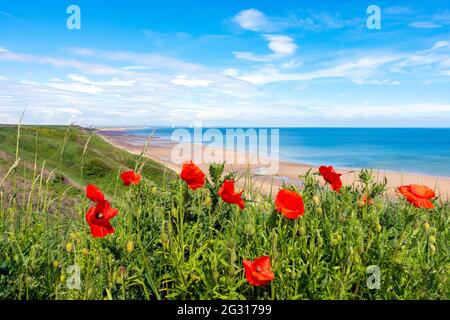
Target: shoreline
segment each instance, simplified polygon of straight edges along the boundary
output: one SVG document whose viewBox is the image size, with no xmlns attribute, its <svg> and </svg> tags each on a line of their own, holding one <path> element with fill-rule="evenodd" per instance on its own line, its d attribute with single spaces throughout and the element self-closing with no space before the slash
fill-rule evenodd
<svg viewBox="0 0 450 320">
<path fill-rule="evenodd" d="M 236 171 L 238 177 L 247 170 L 251 168 L 253 178 L 252 181 L 258 190 L 265 194 L 273 194 L 283 183 L 296 184 L 302 184 L 298 176 L 305 173 L 310 169 L 314 171 L 318 171 L 318 166 L 283 160 L 279 160 L 279 166 L 277 175 L 270 175 L 258 174 L 258 170 L 265 167 L 248 163 L 242 164 L 226 164 L 225 168 L 225 172 Z M 443 198 L 448 200 L 450 192 L 450 177 L 429 175 L 417 173 L 392 171 L 388 170 L 374 170 L 374 175 L 377 181 L 382 181 L 385 176 L 388 182 L 387 187 L 388 194 L 395 194 L 396 186 L 411 184 L 422 184 L 436 190 L 437 196 L 441 195 Z M 133 144 L 132 139 L 138 139 L 145 142 L 147 138 L 140 136 L 123 135 L 119 133 L 127 130 L 124 128 L 101 128 L 95 130 L 95 133 L 104 140 L 118 148 L 123 149 L 131 153 L 139 154 L 143 151 L 143 144 Z M 183 165 L 170 162 L 172 149 L 176 142 L 171 143 L 166 140 L 161 140 L 163 144 L 154 144 L 150 143 L 147 149 L 146 156 L 155 161 L 164 165 L 170 169 L 178 173 Z M 361 168 L 343 168 L 339 167 L 334 169 L 338 172 L 343 173 L 342 180 L 344 185 L 348 185 L 353 183 L 357 183 L 358 174 Z M 219 149 L 208 146 L 203 146 L 203 153 L 207 147 L 209 152 L 220 155 L 225 158 L 224 151 Z M 240 156 L 245 156 L 243 152 L 233 151 L 235 159 Z M 200 164 L 199 166 L 206 174 L 208 164 Z M 158 137 L 153 138 L 158 143 Z M 264 159 L 266 163 L 270 159 Z M 191 148 L 196 146 L 190 145 Z"/>
</svg>

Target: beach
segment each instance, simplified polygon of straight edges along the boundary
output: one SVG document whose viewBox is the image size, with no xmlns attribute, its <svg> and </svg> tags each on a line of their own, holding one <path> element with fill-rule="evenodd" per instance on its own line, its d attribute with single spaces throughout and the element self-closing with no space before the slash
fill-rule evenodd
<svg viewBox="0 0 450 320">
<path fill-rule="evenodd" d="M 225 169 L 226 172 L 236 172 L 238 177 L 243 175 L 247 172 L 251 172 L 253 189 L 258 190 L 264 194 L 275 194 L 283 183 L 290 184 L 301 185 L 301 181 L 298 176 L 305 174 L 309 169 L 315 172 L 318 170 L 317 166 L 301 163 L 279 160 L 277 174 L 265 174 L 264 167 L 251 161 L 252 155 L 243 155 L 236 151 L 232 151 L 236 158 L 246 156 L 246 162 L 237 164 L 233 163 L 226 164 Z M 436 194 L 441 196 L 442 200 L 447 200 L 450 193 L 450 177 L 427 175 L 414 173 L 383 170 L 374 171 L 377 181 L 382 182 L 386 177 L 388 194 L 394 195 L 398 186 L 402 185 L 417 184 L 425 185 L 435 190 Z M 142 136 L 137 136 L 129 135 L 125 129 L 117 128 L 105 128 L 96 130 L 97 135 L 116 147 L 126 150 L 131 153 L 138 154 L 142 153 L 145 143 Z M 151 159 L 163 164 L 177 173 L 181 172 L 182 164 L 173 162 L 172 151 L 176 143 L 154 139 L 150 139 L 145 155 Z M 341 178 L 344 185 L 350 185 L 354 183 L 358 183 L 359 168 L 335 168 L 336 171 L 343 174 Z M 213 153 L 220 158 L 227 158 L 223 153 L 230 151 L 209 147 L 203 146 L 203 153 L 207 147 L 207 154 Z M 201 161 L 197 164 L 205 173 L 208 172 L 208 162 Z M 241 188 L 245 187 L 243 184 L 244 179 L 242 177 L 239 184 Z M 265 159 L 258 162 L 268 163 L 271 160 Z"/>
</svg>

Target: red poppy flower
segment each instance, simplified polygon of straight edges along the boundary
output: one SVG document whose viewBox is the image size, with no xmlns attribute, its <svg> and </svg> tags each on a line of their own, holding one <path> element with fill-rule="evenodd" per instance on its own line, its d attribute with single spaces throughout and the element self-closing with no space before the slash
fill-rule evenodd
<svg viewBox="0 0 450 320">
<path fill-rule="evenodd" d="M 195 165 L 191 160 L 190 162 L 184 163 L 183 166 L 180 176 L 188 185 L 190 189 L 194 190 L 198 188 L 203 187 L 205 183 L 205 175 L 197 165 Z"/>
<path fill-rule="evenodd" d="M 373 205 L 373 199 L 369 197 L 366 195 L 364 195 L 362 199 L 363 203 L 366 205 Z"/>
<path fill-rule="evenodd" d="M 88 184 L 86 188 L 86 196 L 94 202 L 104 201 L 105 199 L 103 192 L 96 186 L 91 184 Z"/>
<path fill-rule="evenodd" d="M 425 208 L 429 209 L 434 208 L 433 203 L 429 200 L 435 197 L 435 192 L 426 186 L 411 184 L 412 185 L 398 187 L 398 191 L 412 204 L 416 207 L 421 208 Z"/>
<path fill-rule="evenodd" d="M 327 183 L 329 183 L 333 191 L 339 192 L 342 186 L 342 182 L 340 178 L 341 174 L 335 172 L 333 166 L 319 166 L 319 171 L 322 176 Z"/>
<path fill-rule="evenodd" d="M 125 186 L 129 186 L 130 184 L 137 185 L 138 185 L 141 179 L 141 175 L 132 171 L 125 171 L 127 172 L 123 172 L 120 177 L 122 179 L 123 183 Z"/>
<path fill-rule="evenodd" d="M 284 189 L 280 189 L 276 197 L 275 206 L 276 204 L 276 210 L 281 213 L 288 218 L 295 219 L 304 214 L 304 203 L 302 197 L 297 192 Z"/>
<path fill-rule="evenodd" d="M 243 260 L 243 265 L 245 270 L 246 278 L 249 283 L 254 286 L 264 286 L 274 278 L 274 274 L 271 270 L 271 266 L 270 257 L 266 256 L 261 257 L 257 258 L 253 262 L 248 260 Z"/>
<path fill-rule="evenodd" d="M 235 192 L 234 181 L 232 180 L 225 180 L 218 192 L 218 195 L 221 196 L 222 200 L 225 202 L 233 204 L 237 204 L 240 208 L 240 209 L 244 209 L 245 204 L 243 198 L 242 200 L 242 195 L 243 191 L 242 191 L 238 193 Z"/>
<path fill-rule="evenodd" d="M 95 207 L 91 207 L 88 211 L 86 215 L 86 219 L 90 227 L 92 236 L 95 237 L 104 237 L 109 234 L 113 233 L 115 231 L 109 221 L 111 219 L 118 213 L 118 209 L 112 208 L 111 207 L 109 202 L 105 200 L 98 202 Z"/>
</svg>

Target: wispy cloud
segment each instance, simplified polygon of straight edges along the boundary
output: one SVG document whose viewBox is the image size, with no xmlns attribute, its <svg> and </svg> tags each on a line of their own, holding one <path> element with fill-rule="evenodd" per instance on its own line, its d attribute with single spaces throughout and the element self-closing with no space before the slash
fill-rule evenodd
<svg viewBox="0 0 450 320">
<path fill-rule="evenodd" d="M 276 35 L 266 34 L 262 36 L 268 43 L 268 48 L 274 53 L 263 55 L 257 55 L 253 53 L 249 52 L 242 52 L 236 51 L 232 54 L 238 59 L 253 61 L 259 61 L 261 62 L 266 61 L 270 61 L 276 59 L 285 57 L 294 54 L 298 47 L 295 43 L 293 38 L 285 35 Z"/>
<path fill-rule="evenodd" d="M 409 25 L 410 27 L 422 29 L 428 29 L 441 28 L 442 26 L 431 21 L 417 21 L 415 22 L 411 22 Z"/>
<path fill-rule="evenodd" d="M 24 22 L 20 19 L 13 15 L 9 13 L 4 11 L 0 11 L 0 15 L 2 15 L 10 19 L 14 20 L 14 21 L 23 25 L 24 25 Z"/>
</svg>

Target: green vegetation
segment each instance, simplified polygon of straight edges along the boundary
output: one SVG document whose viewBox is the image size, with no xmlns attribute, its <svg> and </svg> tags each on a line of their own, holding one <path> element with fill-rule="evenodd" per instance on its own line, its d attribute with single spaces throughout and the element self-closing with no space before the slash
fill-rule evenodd
<svg viewBox="0 0 450 320">
<path fill-rule="evenodd" d="M 192 191 L 169 171 L 141 156 L 134 156 L 110 146 L 95 135 L 87 142 L 92 133 L 80 128 L 54 127 L 23 127 L 17 140 L 18 127 L 0 127 L 0 235 L 0 299 L 305 299 L 450 299 L 449 273 L 450 269 L 449 203 L 438 198 L 434 200 L 435 208 L 430 210 L 416 208 L 403 199 L 388 199 L 381 185 L 373 183 L 370 170 L 361 171 L 360 180 L 336 193 L 318 183 L 320 177 L 311 172 L 301 177 L 305 187 L 285 186 L 299 191 L 305 203 L 305 215 L 291 221 L 275 211 L 273 200 L 252 190 L 250 175 L 244 175 L 246 206 L 242 212 L 237 206 L 225 203 L 215 195 L 224 178 L 221 165 L 211 165 L 212 180 L 203 188 Z M 104 238 L 92 238 L 85 214 L 92 205 L 82 192 L 86 183 L 94 183 L 102 188 L 111 204 L 120 213 L 110 221 L 117 231 Z M 246 281 L 241 260 L 252 259 L 263 255 L 270 255 L 275 278 L 265 287 L 252 288 Z M 140 185 L 127 188 L 119 183 L 118 174 L 124 167 L 143 171 Z M 381 288 L 377 290 L 367 288 L 367 268 L 371 265 L 379 265 L 381 272 Z M 66 281 L 71 278 L 69 266 L 76 264 L 81 270 L 81 289 L 69 289 Z M 376 195 L 371 205 L 362 203 L 362 194 Z"/>
</svg>

